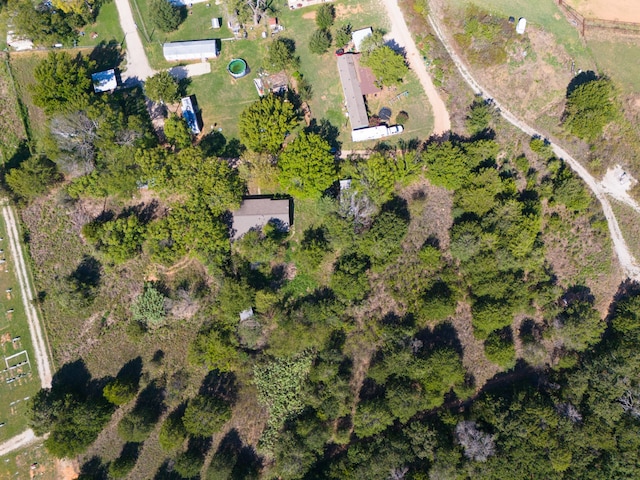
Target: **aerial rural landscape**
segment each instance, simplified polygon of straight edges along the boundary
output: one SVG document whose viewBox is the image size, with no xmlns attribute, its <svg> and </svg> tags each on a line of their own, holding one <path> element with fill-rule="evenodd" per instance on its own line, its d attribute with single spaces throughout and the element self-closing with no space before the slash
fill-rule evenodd
<svg viewBox="0 0 640 480">
<path fill-rule="evenodd" d="M 0 0 L 0 189 L 0 480 L 363 479 L 397 480 L 494 479 L 640 479 L 640 75 L 640 3 L 617 0 Z"/>
</svg>

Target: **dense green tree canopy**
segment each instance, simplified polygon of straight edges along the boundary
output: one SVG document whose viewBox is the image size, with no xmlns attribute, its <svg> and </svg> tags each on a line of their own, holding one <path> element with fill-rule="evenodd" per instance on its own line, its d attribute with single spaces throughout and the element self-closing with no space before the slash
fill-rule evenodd
<svg viewBox="0 0 640 480">
<path fill-rule="evenodd" d="M 615 93 L 613 83 L 608 78 L 599 78 L 580 85 L 571 92 L 567 99 L 564 117 L 564 126 L 571 133 L 587 141 L 593 141 L 601 134 L 604 126 L 616 118 L 618 110 L 615 101 Z"/>
<path fill-rule="evenodd" d="M 172 77 L 168 71 L 161 71 L 150 77 L 145 82 L 144 87 L 146 95 L 155 102 L 164 104 L 167 103 L 174 103 L 178 101 L 180 97 L 179 92 L 179 86 L 177 81 Z"/>
<path fill-rule="evenodd" d="M 26 201 L 30 201 L 46 192 L 51 184 L 60 179 L 60 175 L 55 164 L 46 158 L 39 156 L 32 156 L 20 164 L 18 168 L 11 169 L 5 176 L 5 181 L 15 196 Z"/>
<path fill-rule="evenodd" d="M 295 196 L 306 198 L 317 198 L 336 181 L 335 157 L 331 152 L 331 147 L 326 140 L 316 134 L 302 132 L 294 141 L 287 145 L 278 158 L 279 180 L 284 189 Z"/>
<path fill-rule="evenodd" d="M 153 25 L 163 32 L 170 32 L 177 29 L 182 20 L 182 16 L 180 7 L 175 6 L 170 2 L 163 0 L 152 0 L 149 5 L 149 17 Z"/>
<path fill-rule="evenodd" d="M 200 437 L 209 437 L 219 430 L 231 417 L 231 409 L 228 403 L 218 398 L 203 395 L 199 395 L 190 400 L 182 418 L 182 422 L 187 432 L 192 435 Z"/>
<path fill-rule="evenodd" d="M 332 39 L 330 32 L 326 30 L 322 29 L 316 29 L 313 33 L 309 41 L 309 49 L 312 53 L 319 54 L 324 54 L 328 50 L 331 45 Z"/>
<path fill-rule="evenodd" d="M 299 62 L 299 58 L 295 54 L 295 44 L 293 40 L 283 37 L 276 37 L 268 47 L 268 61 L 273 68 L 277 70 L 285 69 L 290 67 L 295 68 Z"/>
<path fill-rule="evenodd" d="M 52 51 L 36 68 L 34 72 L 35 83 L 32 88 L 33 98 L 34 103 L 50 115 L 59 112 L 69 112 L 87 107 L 89 102 L 89 91 L 91 87 L 90 71 L 91 65 L 79 53 L 75 58 L 66 52 Z"/>
<path fill-rule="evenodd" d="M 279 151 L 285 138 L 298 124 L 298 116 L 292 104 L 274 95 L 268 95 L 255 102 L 241 113 L 239 121 L 239 128 L 240 138 L 246 147 L 256 152 L 275 154 Z"/>
<path fill-rule="evenodd" d="M 316 24 L 320 30 L 325 30 L 332 26 L 334 22 L 335 16 L 335 9 L 333 5 L 329 3 L 325 3 L 320 5 L 320 6 L 316 12 L 315 18 Z"/>
<path fill-rule="evenodd" d="M 370 67 L 379 83 L 386 86 L 397 85 L 401 83 L 408 72 L 408 68 L 403 57 L 388 46 L 384 45 L 373 49 L 362 61 L 363 65 Z"/>
</svg>

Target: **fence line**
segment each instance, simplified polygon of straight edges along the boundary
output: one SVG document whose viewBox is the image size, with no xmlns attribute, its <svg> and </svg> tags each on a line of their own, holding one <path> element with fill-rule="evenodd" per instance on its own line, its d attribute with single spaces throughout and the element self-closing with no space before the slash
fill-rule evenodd
<svg viewBox="0 0 640 480">
<path fill-rule="evenodd" d="M 588 18 L 581 14 L 572 7 L 564 0 L 557 0 L 557 4 L 566 15 L 571 18 L 578 29 L 582 37 L 584 38 L 589 27 L 595 29 L 599 28 L 606 29 L 623 30 L 629 32 L 636 32 L 640 33 L 640 23 L 636 22 L 628 22 L 613 20 L 590 18 Z"/>
</svg>

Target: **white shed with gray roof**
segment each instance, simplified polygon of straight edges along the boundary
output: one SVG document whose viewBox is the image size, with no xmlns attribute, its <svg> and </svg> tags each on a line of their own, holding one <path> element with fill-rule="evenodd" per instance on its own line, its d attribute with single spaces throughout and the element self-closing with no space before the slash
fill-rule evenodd
<svg viewBox="0 0 640 480">
<path fill-rule="evenodd" d="M 211 58 L 215 58 L 219 55 L 218 40 L 213 39 L 211 40 L 181 41 L 182 42 L 170 42 L 163 44 L 163 53 L 166 60 L 171 61 L 194 60 L 199 60 L 204 61 Z"/>
</svg>

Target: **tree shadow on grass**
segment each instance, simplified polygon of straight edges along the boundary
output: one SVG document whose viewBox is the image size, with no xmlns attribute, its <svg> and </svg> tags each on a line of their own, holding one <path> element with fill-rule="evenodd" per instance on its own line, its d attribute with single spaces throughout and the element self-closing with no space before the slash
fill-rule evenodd
<svg viewBox="0 0 640 480">
<path fill-rule="evenodd" d="M 593 71 L 588 71 L 582 72 L 574 77 L 572 79 L 568 85 L 566 91 L 566 96 L 567 98 L 579 87 L 585 84 L 598 79 L 598 75 Z"/>
<path fill-rule="evenodd" d="M 210 372 L 204 379 L 199 390 L 199 394 L 209 396 L 221 398 L 230 403 L 233 404 L 237 398 L 237 387 L 235 374 L 228 372 L 222 372 L 216 369 Z"/>
<path fill-rule="evenodd" d="M 121 48 L 119 43 L 113 39 L 109 41 L 102 41 L 96 46 L 93 49 L 89 55 L 89 60 L 95 63 L 95 71 L 100 72 L 106 70 L 118 68 L 124 59 L 124 52 Z"/>
</svg>

